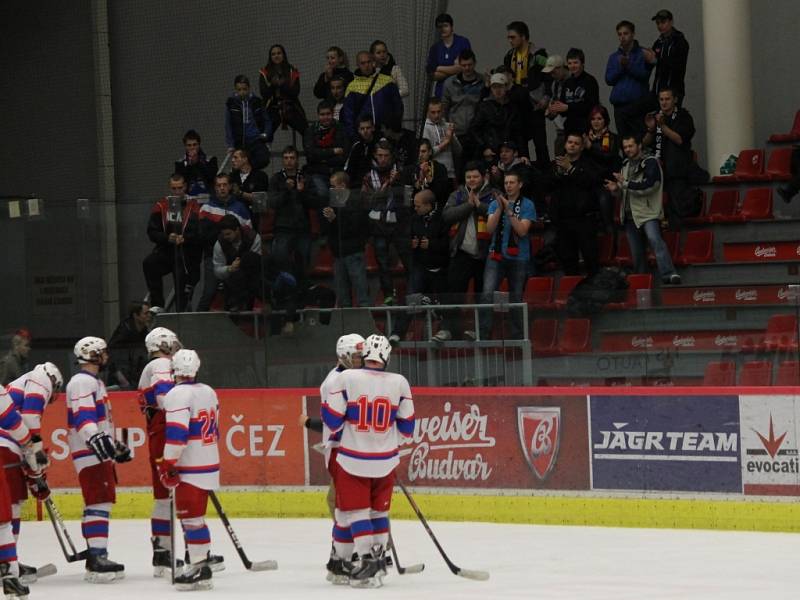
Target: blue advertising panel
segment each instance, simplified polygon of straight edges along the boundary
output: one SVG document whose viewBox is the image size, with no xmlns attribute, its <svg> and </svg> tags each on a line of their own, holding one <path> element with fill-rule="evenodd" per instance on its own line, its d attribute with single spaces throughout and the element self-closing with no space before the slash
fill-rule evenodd
<svg viewBox="0 0 800 600">
<path fill-rule="evenodd" d="M 593 489 L 724 492 L 741 493 L 739 396 L 594 396 L 590 398 L 590 419 L 592 482 Z"/>
</svg>

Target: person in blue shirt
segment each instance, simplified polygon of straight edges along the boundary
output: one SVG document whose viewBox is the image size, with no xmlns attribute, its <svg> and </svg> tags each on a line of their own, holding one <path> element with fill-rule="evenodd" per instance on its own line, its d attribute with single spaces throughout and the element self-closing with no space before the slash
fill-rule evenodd
<svg viewBox="0 0 800 600">
<path fill-rule="evenodd" d="M 533 201 L 522 195 L 522 175 L 513 170 L 505 174 L 504 181 L 505 195 L 498 193 L 490 204 L 488 210 L 487 231 L 492 237 L 484 271 L 483 288 L 481 303 L 486 304 L 492 303 L 493 292 L 498 290 L 503 279 L 507 279 L 510 294 L 509 303 L 521 302 L 527 278 L 530 255 L 529 232 L 532 224 L 536 219 L 536 213 Z M 482 309 L 480 315 L 480 339 L 489 339 L 492 326 L 492 309 Z M 517 310 L 511 312 L 511 338 L 520 340 L 523 336 L 521 312 Z"/>
<path fill-rule="evenodd" d="M 464 50 L 472 49 L 470 42 L 466 37 L 455 34 L 453 30 L 453 17 L 445 12 L 437 16 L 435 20 L 435 26 L 439 32 L 440 40 L 430 47 L 426 65 L 426 71 L 436 83 L 433 95 L 438 98 L 442 98 L 444 81 L 451 76 L 460 74 L 463 68 L 455 61 Z"/>
</svg>

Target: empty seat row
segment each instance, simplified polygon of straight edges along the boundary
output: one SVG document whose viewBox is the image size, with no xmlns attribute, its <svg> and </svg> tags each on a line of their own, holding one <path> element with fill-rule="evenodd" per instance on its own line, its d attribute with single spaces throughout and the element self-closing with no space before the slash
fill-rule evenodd
<svg viewBox="0 0 800 600">
<path fill-rule="evenodd" d="M 774 382 L 773 381 L 773 366 L 771 361 L 751 361 L 743 364 L 738 376 L 738 386 L 793 386 L 800 385 L 800 361 L 783 361 L 778 366 Z M 712 361 L 707 364 L 704 373 L 703 384 L 710 386 L 732 386 L 737 384 L 737 372 L 736 363 L 732 361 Z"/>
<path fill-rule="evenodd" d="M 701 263 L 714 262 L 713 244 L 714 236 L 712 231 L 708 230 L 688 231 L 682 249 L 679 245 L 679 233 L 667 231 L 662 233 L 663 238 L 673 261 L 676 266 L 686 266 Z M 613 250 L 613 237 L 609 234 L 604 234 L 599 237 L 599 260 L 601 265 L 615 265 L 623 267 L 630 267 L 634 263 L 627 237 L 623 235 L 618 236 L 616 254 Z M 651 250 L 647 256 L 652 265 L 656 262 Z"/>
<path fill-rule="evenodd" d="M 738 155 L 734 173 L 730 175 L 719 175 L 712 178 L 713 183 L 731 183 L 761 181 L 779 181 L 791 179 L 790 171 L 792 147 L 782 148 L 776 148 L 770 153 L 769 161 L 765 163 L 765 149 L 744 149 Z"/>
<path fill-rule="evenodd" d="M 720 190 L 714 191 L 707 206 L 704 201 L 704 211 L 698 216 L 684 219 L 687 224 L 725 223 L 742 222 L 761 219 L 772 219 L 773 199 L 772 188 L 753 188 L 746 191 L 740 204 L 739 190 L 734 189 Z"/>
<path fill-rule="evenodd" d="M 589 319 L 583 318 L 570 318 L 564 320 L 559 327 L 558 319 L 537 319 L 532 322 L 530 335 L 534 358 L 545 356 L 591 352 L 591 323 Z"/>
</svg>

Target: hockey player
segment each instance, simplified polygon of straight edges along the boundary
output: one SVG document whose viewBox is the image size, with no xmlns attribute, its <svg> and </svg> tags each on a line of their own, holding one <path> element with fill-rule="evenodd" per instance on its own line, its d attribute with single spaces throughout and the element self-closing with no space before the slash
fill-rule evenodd
<svg viewBox="0 0 800 600">
<path fill-rule="evenodd" d="M 172 356 L 172 369 L 176 386 L 165 395 L 164 404 L 166 415 L 166 439 L 163 458 L 159 463 L 159 473 L 162 483 L 173 492 L 177 515 L 181 523 L 188 552 L 188 563 L 175 579 L 176 587 L 181 590 L 211 589 L 212 570 L 208 561 L 210 556 L 210 535 L 205 519 L 209 491 L 219 488 L 218 415 L 219 407 L 216 393 L 209 386 L 194 381 L 201 361 L 195 351 L 182 348 Z"/>
<path fill-rule="evenodd" d="M 350 561 L 353 550 L 353 543 L 349 528 L 342 520 L 341 516 L 335 507 L 335 485 L 332 478 L 327 498 L 330 513 L 334 521 L 330 559 L 326 566 L 328 571 L 327 580 L 335 584 L 349 584 Z M 357 334 L 348 334 L 340 337 L 336 343 L 337 364 L 328 374 L 320 387 L 321 403 L 326 403 L 330 392 L 337 390 L 336 381 L 340 373 L 347 369 L 362 367 L 362 353 L 364 345 L 364 338 Z M 331 459 L 335 460 L 335 455 L 342 432 L 333 434 L 321 419 L 313 418 L 303 415 L 302 420 L 304 425 L 310 429 L 321 432 L 323 441 L 325 465 L 330 471 Z"/>
<path fill-rule="evenodd" d="M 330 392 L 321 410 L 323 420 L 333 433 L 342 432 L 335 459 L 330 462 L 336 488 L 336 506 L 345 525 L 349 526 L 356 553 L 360 558 L 350 573 L 350 585 L 354 587 L 380 587 L 386 572 L 384 553 L 388 542 L 389 524 L 388 518 L 394 481 L 394 471 L 399 462 L 399 435 L 412 436 L 414 427 L 414 407 L 408 382 L 402 375 L 386 372 L 391 350 L 389 342 L 384 336 L 372 335 L 365 340 L 362 358 L 365 367 L 340 373 L 335 383 L 337 389 Z"/>
<path fill-rule="evenodd" d="M 17 561 L 16 548 L 12 525 L 12 498 L 5 474 L 0 476 L 0 578 L 2 582 L 4 595 L 9 599 L 26 598 L 30 590 L 19 580 L 19 565 Z M 0 435 L 17 443 L 29 474 L 33 477 L 39 477 L 49 463 L 40 438 L 34 438 L 17 411 L 12 398 L 4 389 L 0 387 Z"/>
<path fill-rule="evenodd" d="M 156 461 L 163 456 L 166 422 L 163 401 L 165 396 L 173 387 L 171 356 L 181 348 L 177 335 L 169 329 L 162 327 L 155 327 L 145 338 L 146 349 L 150 358 L 141 375 L 138 386 L 141 410 L 145 416 L 148 439 L 148 445 L 154 500 L 154 505 L 151 517 L 151 541 L 153 548 L 152 564 L 155 578 L 164 575 L 167 570 L 171 570 L 172 560 L 170 554 L 171 543 L 169 490 L 161 483 Z"/>
<path fill-rule="evenodd" d="M 107 551 L 110 510 L 116 499 L 115 491 L 116 481 L 114 463 L 131 461 L 131 450 L 121 442 L 115 441 L 110 402 L 105 385 L 98 374 L 108 362 L 107 343 L 100 337 L 86 336 L 77 342 L 73 351 L 81 370 L 71 378 L 66 388 L 68 431 L 68 442 L 73 462 L 77 472 L 85 505 L 82 520 L 82 530 L 88 549 L 85 567 L 85 580 L 91 583 L 108 583 L 124 578 L 124 565 L 109 560 Z"/>
<path fill-rule="evenodd" d="M 39 365 L 8 384 L 6 390 L 13 401 L 14 409 L 30 432 L 32 441 L 37 444 L 42 444 L 40 435 L 42 414 L 46 406 L 51 403 L 55 395 L 63 385 L 63 378 L 59 369 L 51 361 Z M 18 442 L 8 433 L 0 430 L 0 463 L 4 470 L 12 502 L 12 528 L 15 541 L 19 539 L 21 506 L 28 497 L 28 487 L 34 496 L 40 500 L 46 499 L 51 494 L 45 480 L 44 469 L 38 474 L 28 469 L 24 461 L 22 449 Z M 37 579 L 37 568 L 19 563 L 20 581 L 25 584 L 34 583 Z M 47 460 L 42 466 L 46 468 L 48 464 Z"/>
</svg>

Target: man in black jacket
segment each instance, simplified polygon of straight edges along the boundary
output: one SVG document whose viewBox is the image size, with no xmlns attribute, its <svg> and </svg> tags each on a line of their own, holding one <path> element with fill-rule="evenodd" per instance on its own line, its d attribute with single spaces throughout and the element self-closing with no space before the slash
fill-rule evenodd
<svg viewBox="0 0 800 600">
<path fill-rule="evenodd" d="M 681 213 L 683 195 L 690 191 L 689 176 L 693 160 L 693 155 L 691 142 L 695 132 L 693 119 L 687 110 L 678 107 L 676 94 L 670 88 L 664 88 L 659 93 L 658 98 L 660 111 L 647 116 L 645 122 L 647 132 L 643 140 L 644 146 L 651 146 L 654 155 L 662 161 L 664 172 L 664 189 L 669 198 L 666 208 L 670 229 L 677 230 L 681 228 L 683 216 L 690 216 Z"/>
<path fill-rule="evenodd" d="M 331 174 L 343 168 L 349 147 L 349 143 L 343 126 L 338 122 L 334 120 L 332 102 L 325 100 L 318 104 L 317 112 L 318 121 L 310 125 L 306 130 L 303 141 L 306 158 L 305 175 L 309 178 L 315 194 L 319 197 L 327 197 L 328 183 Z"/>
<path fill-rule="evenodd" d="M 507 76 L 502 73 L 494 73 L 490 79 L 490 89 L 491 95 L 478 104 L 475 116 L 470 128 L 479 148 L 491 147 L 497 150 L 502 142 L 508 140 L 514 141 L 520 147 L 527 143 L 522 133 L 521 118 L 518 108 L 511 102 L 508 93 L 508 83 Z"/>
<path fill-rule="evenodd" d="M 677 106 L 681 107 L 685 92 L 685 76 L 688 59 L 689 45 L 683 33 L 673 27 L 673 14 L 668 10 L 663 9 L 658 11 L 652 19 L 655 23 L 660 35 L 653 45 L 653 57 L 645 56 L 656 63 L 652 89 L 653 95 L 657 98 L 660 91 L 666 88 L 672 89 L 675 93 Z"/>
<path fill-rule="evenodd" d="M 207 157 L 201 146 L 201 137 L 194 129 L 187 131 L 183 137 L 185 153 L 181 160 L 175 162 L 174 172 L 181 174 L 187 182 L 188 192 L 190 196 L 197 196 L 201 194 L 210 194 L 213 188 L 214 180 L 218 168 L 216 156 Z"/>
<path fill-rule="evenodd" d="M 317 199 L 312 191 L 306 189 L 306 184 L 303 172 L 298 169 L 298 150 L 292 146 L 287 146 L 282 152 L 283 169 L 274 175 L 270 181 L 269 204 L 275 211 L 274 236 L 272 248 L 272 255 L 280 270 L 292 272 L 299 286 L 304 285 L 307 267 L 310 261 L 311 235 L 308 211 L 318 205 Z"/>
<path fill-rule="evenodd" d="M 564 113 L 565 118 L 564 127 L 565 132 L 578 132 L 583 133 L 587 131 L 589 126 L 589 114 L 592 109 L 599 104 L 599 88 L 597 80 L 591 75 L 585 71 L 585 56 L 583 50 L 576 48 L 571 48 L 566 54 L 566 62 L 570 75 L 563 83 L 563 102 L 566 106 Z"/>
<path fill-rule="evenodd" d="M 507 25 L 507 38 L 511 47 L 504 57 L 503 65 L 510 70 L 512 82 L 523 87 L 526 93 L 527 107 L 521 113 L 522 122 L 525 140 L 520 147 L 520 156 L 529 157 L 527 141 L 532 139 L 535 147 L 537 165 L 543 168 L 550 163 L 544 114 L 547 103 L 545 96 L 545 76 L 541 75 L 548 56 L 545 48 L 537 48 L 530 40 L 530 30 L 526 23 L 517 20 Z"/>
<path fill-rule="evenodd" d="M 199 280 L 203 243 L 199 227 L 199 206 L 196 201 L 186 196 L 186 182 L 182 175 L 173 174 L 169 180 L 170 196 L 162 198 L 153 206 L 147 228 L 148 237 L 155 245 L 154 250 L 143 260 L 143 270 L 149 293 L 151 306 L 164 307 L 163 276 L 169 273 L 174 273 L 176 296 L 176 311 L 180 312 L 187 309 L 195 286 Z"/>
<path fill-rule="evenodd" d="M 449 228 L 444 222 L 440 211 L 436 210 L 436 197 L 430 189 L 424 189 L 416 194 L 413 200 L 415 214 L 411 218 L 410 232 L 411 262 L 410 275 L 408 283 L 407 296 L 411 294 L 423 294 L 434 302 L 438 302 L 440 294 L 446 291 L 449 238 L 448 233 Z M 390 344 L 397 344 L 408 328 L 410 317 L 407 313 L 400 313 L 396 321 L 389 339 Z"/>
<path fill-rule="evenodd" d="M 334 258 L 334 281 L 338 306 L 341 308 L 353 306 L 352 296 L 355 295 L 355 307 L 371 306 L 369 295 L 366 266 L 365 246 L 368 235 L 369 225 L 365 210 L 359 204 L 360 193 L 349 189 L 349 178 L 344 171 L 336 171 L 330 178 L 330 186 L 334 194 L 341 195 L 341 201 L 338 206 L 327 206 L 322 210 L 323 220 L 322 225 Z"/>
<path fill-rule="evenodd" d="M 271 133 L 272 127 L 269 117 L 264 109 L 263 100 L 251 92 L 249 79 L 243 75 L 237 75 L 234 81 L 235 92 L 226 100 L 225 125 L 225 138 L 229 153 L 233 152 L 235 148 L 244 148 L 248 150 L 253 168 L 258 170 L 268 166 L 270 158 L 267 140 Z"/>
<path fill-rule="evenodd" d="M 375 125 L 371 117 L 366 116 L 359 119 L 358 126 L 358 138 L 351 146 L 344 165 L 344 170 L 347 174 L 350 182 L 350 186 L 354 188 L 360 188 L 364 177 L 372 167 L 376 141 L 377 143 Z"/>
<path fill-rule="evenodd" d="M 565 155 L 556 157 L 548 177 L 548 183 L 551 190 L 551 200 L 549 214 L 556 224 L 558 253 L 565 275 L 579 275 L 579 254 L 583 256 L 584 264 L 587 274 L 592 275 L 598 271 L 598 245 L 597 240 L 599 217 L 599 208 L 595 191 L 597 186 L 601 181 L 601 174 L 594 162 L 582 155 L 584 143 L 583 136 L 579 133 L 568 133 L 565 142 Z"/>
</svg>

